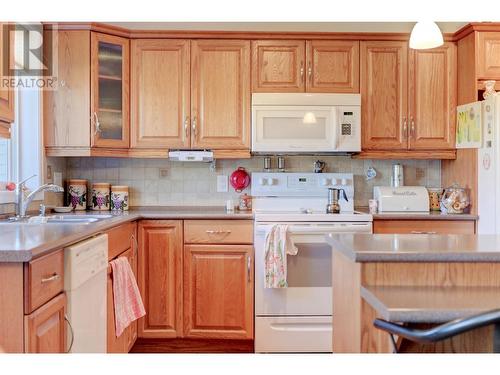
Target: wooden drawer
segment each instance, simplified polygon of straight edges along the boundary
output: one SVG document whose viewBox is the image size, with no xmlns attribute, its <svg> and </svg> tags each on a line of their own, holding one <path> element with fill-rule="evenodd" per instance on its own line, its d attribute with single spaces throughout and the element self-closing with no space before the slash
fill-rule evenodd
<svg viewBox="0 0 500 375">
<path fill-rule="evenodd" d="M 136 241 L 136 222 L 131 222 L 118 226 L 107 231 L 108 237 L 108 260 L 112 260 L 125 251 L 134 246 L 135 246 L 134 242 Z"/>
<path fill-rule="evenodd" d="M 29 314 L 63 291 L 64 281 L 64 254 L 62 249 L 61 249 L 25 264 L 24 275 L 25 280 L 24 284 L 25 292 L 25 305 L 24 309 L 26 314 Z"/>
<path fill-rule="evenodd" d="M 383 233 L 396 234 L 412 233 L 416 234 L 420 233 L 435 234 L 475 234 L 475 221 L 471 220 L 400 220 L 374 220 L 373 225 L 373 232 L 383 234 Z"/>
<path fill-rule="evenodd" d="M 201 244 L 216 244 L 220 243 L 233 244 L 253 244 L 253 220 L 184 220 L 184 243 Z"/>
</svg>

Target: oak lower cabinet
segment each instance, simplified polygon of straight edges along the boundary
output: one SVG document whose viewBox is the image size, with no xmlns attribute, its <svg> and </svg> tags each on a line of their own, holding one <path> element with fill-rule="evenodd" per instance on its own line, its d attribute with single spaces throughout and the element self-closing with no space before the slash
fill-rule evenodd
<svg viewBox="0 0 500 375">
<path fill-rule="evenodd" d="M 475 234 L 475 220 L 380 220 L 378 219 L 373 221 L 373 233 L 378 234 Z"/>
<path fill-rule="evenodd" d="M 146 311 L 145 317 L 139 319 L 138 336 L 142 338 L 173 338 L 182 336 L 182 260 L 183 238 L 183 220 L 141 220 L 138 227 L 139 249 L 139 260 L 138 275 L 139 287 Z"/>
<path fill-rule="evenodd" d="M 362 152 L 378 151 L 407 152 L 410 157 L 412 151 L 448 151 L 454 153 L 455 141 L 455 121 L 457 81 L 457 49 L 454 43 L 446 42 L 442 47 L 426 50 L 409 50 L 407 42 L 393 41 L 361 41 L 360 46 L 360 58 L 362 113 Z M 428 158 L 434 157 L 428 153 Z"/>
<path fill-rule="evenodd" d="M 121 225 L 108 231 L 108 259 L 110 261 L 119 257 L 126 257 L 137 280 L 138 256 L 138 246 L 136 228 L 136 222 Z M 136 321 L 130 324 L 119 337 L 116 337 L 114 304 L 113 295 L 113 276 L 110 263 L 108 266 L 107 287 L 107 353 L 128 353 L 134 344 L 137 338 L 138 326 L 138 322 Z"/>
<path fill-rule="evenodd" d="M 240 339 L 253 339 L 253 245 L 184 245 L 184 337 Z"/>
<path fill-rule="evenodd" d="M 51 300 L 41 307 L 25 317 L 25 353 L 65 353 L 67 349 L 66 346 L 66 326 L 65 328 L 66 296 L 62 293 Z"/>
</svg>

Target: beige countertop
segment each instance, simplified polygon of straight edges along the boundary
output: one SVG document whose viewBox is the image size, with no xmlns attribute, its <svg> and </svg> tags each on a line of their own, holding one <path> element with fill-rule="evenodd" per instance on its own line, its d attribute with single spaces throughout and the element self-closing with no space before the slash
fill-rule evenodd
<svg viewBox="0 0 500 375">
<path fill-rule="evenodd" d="M 437 287 L 395 286 L 367 286 L 361 288 L 361 297 L 377 311 L 379 317 L 389 321 L 405 323 L 418 323 L 422 322 L 435 323 L 440 323 L 500 308 L 500 290 L 496 287 Z"/>
<path fill-rule="evenodd" d="M 0 223 L 0 262 L 26 262 L 51 250 L 72 244 L 126 222 L 142 219 L 253 219 L 253 212 L 238 212 L 229 213 L 220 207 L 175 207 L 147 208 L 134 208 L 127 212 L 112 213 L 113 217 L 101 220 L 93 223 L 81 224 L 70 223 L 66 224 L 32 224 Z M 92 211 L 86 213 L 99 216 L 99 212 Z M 101 213 L 110 215 L 109 211 Z M 84 212 L 76 214 L 86 214 Z"/>
<path fill-rule="evenodd" d="M 333 251 L 339 251 L 355 262 L 500 262 L 500 235 L 472 235 L 436 234 L 328 234 L 325 239 L 332 247 Z"/>
<path fill-rule="evenodd" d="M 473 214 L 444 214 L 439 211 L 430 211 L 423 213 L 401 212 L 397 212 L 381 213 L 373 214 L 373 220 L 444 220 L 457 221 L 478 220 L 480 216 Z M 362 207 L 355 209 L 364 213 L 368 213 L 369 211 L 367 207 Z"/>
</svg>

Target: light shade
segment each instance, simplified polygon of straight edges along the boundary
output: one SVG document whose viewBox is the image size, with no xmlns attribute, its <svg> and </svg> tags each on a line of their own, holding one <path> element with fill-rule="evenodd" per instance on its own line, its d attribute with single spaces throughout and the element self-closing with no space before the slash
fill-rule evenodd
<svg viewBox="0 0 500 375">
<path fill-rule="evenodd" d="M 410 38 L 409 44 L 410 48 L 415 49 L 428 49 L 438 47 L 444 44 L 443 36 L 441 31 L 435 22 L 429 21 L 422 21 L 416 23 L 411 33 Z"/>
<path fill-rule="evenodd" d="M 316 124 L 317 122 L 315 114 L 312 112 L 306 112 L 303 118 L 303 123 L 306 124 Z"/>
</svg>

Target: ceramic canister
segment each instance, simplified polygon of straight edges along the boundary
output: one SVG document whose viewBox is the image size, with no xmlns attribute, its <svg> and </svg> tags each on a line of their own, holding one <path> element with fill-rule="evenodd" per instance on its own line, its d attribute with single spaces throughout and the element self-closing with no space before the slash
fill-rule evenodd
<svg viewBox="0 0 500 375">
<path fill-rule="evenodd" d="M 116 210 L 127 211 L 129 208 L 129 190 L 128 186 L 122 186 L 113 185 L 111 188 L 111 209 Z"/>
<path fill-rule="evenodd" d="M 110 183 L 92 183 L 92 190 L 90 206 L 91 210 L 101 211 L 110 209 Z"/>
<path fill-rule="evenodd" d="M 82 211 L 86 210 L 87 204 L 87 180 L 81 179 L 69 179 L 67 185 L 67 195 L 68 203 L 73 209 L 78 211 Z"/>
</svg>

